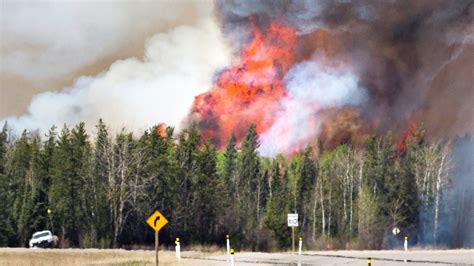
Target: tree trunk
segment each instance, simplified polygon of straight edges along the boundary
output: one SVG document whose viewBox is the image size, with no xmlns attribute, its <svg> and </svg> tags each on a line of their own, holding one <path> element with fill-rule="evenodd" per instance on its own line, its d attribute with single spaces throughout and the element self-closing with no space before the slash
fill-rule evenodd
<svg viewBox="0 0 474 266">
<path fill-rule="evenodd" d="M 322 217 L 321 215 L 322 229 L 322 236 L 325 236 L 325 225 L 326 227 L 325 220 L 325 213 L 324 204 L 323 193 L 322 184 L 320 184 L 320 199 L 321 209 Z"/>
<path fill-rule="evenodd" d="M 446 156 L 443 151 L 440 163 L 437 176 L 436 185 L 435 207 L 434 220 L 433 237 L 433 241 L 436 246 L 437 240 L 438 223 L 439 217 L 439 206 L 440 196 L 441 180 L 443 172 L 445 157 Z"/>
</svg>

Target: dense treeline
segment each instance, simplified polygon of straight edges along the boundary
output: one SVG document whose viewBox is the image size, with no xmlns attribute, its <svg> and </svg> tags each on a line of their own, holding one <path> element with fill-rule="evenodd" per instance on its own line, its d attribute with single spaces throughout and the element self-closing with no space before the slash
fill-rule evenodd
<svg viewBox="0 0 474 266">
<path fill-rule="evenodd" d="M 231 235 L 233 246 L 257 250 L 286 249 L 291 245 L 290 230 L 287 226 L 287 213 L 299 213 L 300 222 L 298 229 L 309 248 L 377 248 L 398 246 L 403 234 L 409 234 L 411 243 L 432 244 L 448 244 L 441 226 L 446 216 L 445 197 L 452 171 L 451 146 L 449 142 L 424 141 L 422 132 L 412 132 L 403 150 L 394 146 L 391 136 L 374 136 L 368 139 L 364 149 L 354 149 L 347 145 L 341 145 L 334 149 L 316 153 L 310 147 L 290 157 L 277 156 L 273 158 L 261 157 L 258 152 L 259 145 L 255 127 L 251 126 L 244 141 L 238 145 L 232 135 L 225 150 L 220 151 L 201 137 L 196 127 L 192 126 L 176 135 L 169 126 L 164 133 L 154 127 L 137 137 L 124 130 L 112 136 L 105 124 L 99 120 L 94 137 L 88 136 L 83 122 L 72 128 L 65 126 L 59 131 L 55 126 L 45 136 L 25 131 L 20 136 L 12 137 L 6 124 L 0 135 L 0 246 L 25 246 L 34 231 L 52 229 L 59 238 L 62 247 L 128 247 L 140 245 L 152 245 L 154 234 L 144 221 L 157 208 L 171 221 L 160 233 L 161 243 L 171 244 L 178 235 L 185 244 L 223 244 L 226 234 Z M 403 230 L 399 236 L 393 236 L 390 231 L 396 226 Z M 51 217 L 47 213 L 48 208 L 52 210 Z"/>
</svg>

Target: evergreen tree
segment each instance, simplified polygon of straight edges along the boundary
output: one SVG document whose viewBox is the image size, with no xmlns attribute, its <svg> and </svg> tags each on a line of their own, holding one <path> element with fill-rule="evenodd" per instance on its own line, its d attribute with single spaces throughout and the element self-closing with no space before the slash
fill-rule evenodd
<svg viewBox="0 0 474 266">
<path fill-rule="evenodd" d="M 212 145 L 206 144 L 200 152 L 199 157 L 197 161 L 199 165 L 199 172 L 194 176 L 193 183 L 193 196 L 192 209 L 195 210 L 193 216 L 194 224 L 193 229 L 195 230 L 193 234 L 198 242 L 199 243 L 208 243 L 217 239 L 218 234 L 222 225 L 219 222 L 218 215 L 222 212 L 221 208 L 220 193 L 222 193 L 223 184 L 220 181 L 217 175 L 216 168 L 216 153 L 215 149 Z"/>
<path fill-rule="evenodd" d="M 92 215 L 91 228 L 91 235 L 100 243 L 96 243 L 101 247 L 104 248 L 109 246 L 111 240 L 108 236 L 112 235 L 112 226 L 109 206 L 110 208 L 109 196 L 107 192 L 110 179 L 112 179 L 113 169 L 112 143 L 106 125 L 101 118 L 96 126 L 97 134 L 94 147 L 93 176 L 92 174 L 89 184 L 92 191 L 91 200 Z"/>
<path fill-rule="evenodd" d="M 231 134 L 229 141 L 224 154 L 225 158 L 224 168 L 223 179 L 227 187 L 228 192 L 232 195 L 236 194 L 235 193 L 236 187 L 236 176 L 235 176 L 237 168 L 237 152 L 236 147 L 235 138 L 234 134 Z"/>
<path fill-rule="evenodd" d="M 31 157 L 30 168 L 27 175 L 27 195 L 24 200 L 25 204 L 23 216 L 24 222 L 24 243 L 26 244 L 30 236 L 36 231 L 47 229 L 47 208 L 48 204 L 47 197 L 47 189 L 48 189 L 45 178 L 42 174 L 41 149 L 41 141 L 39 136 L 34 136 L 31 142 Z"/>
<path fill-rule="evenodd" d="M 197 161 L 199 153 L 198 152 L 198 147 L 201 143 L 201 138 L 195 123 L 193 123 L 190 127 L 182 132 L 179 137 L 179 143 L 177 147 L 176 156 L 179 166 L 179 173 L 178 178 L 180 199 L 174 215 L 179 222 L 177 223 L 178 230 L 183 234 L 187 236 L 191 229 L 191 224 L 193 224 L 192 217 L 194 212 L 199 210 L 192 210 L 188 204 L 193 201 L 192 182 L 196 177 L 194 176 L 198 174 L 198 166 Z"/>
<path fill-rule="evenodd" d="M 65 124 L 58 139 L 58 146 L 53 158 L 52 181 L 50 192 L 50 202 L 54 213 L 54 217 L 61 230 L 59 233 L 64 245 L 78 246 L 81 237 L 90 221 L 91 214 L 88 209 L 90 188 L 85 186 L 89 177 L 91 168 L 91 147 L 85 129 L 84 123 L 79 123 L 71 132 Z"/>
<path fill-rule="evenodd" d="M 291 236 L 291 232 L 287 225 L 287 214 L 292 212 L 290 200 L 291 196 L 288 173 L 284 157 L 279 154 L 271 163 L 271 168 L 269 188 L 269 197 L 266 205 L 265 224 L 271 231 L 273 236 L 274 242 L 273 248 L 281 249 L 282 248 L 286 248 L 290 246 Z"/>
<path fill-rule="evenodd" d="M 12 222 L 11 215 L 12 217 L 11 200 L 11 192 L 9 179 L 7 174 L 7 170 L 8 132 L 8 127 L 6 123 L 5 123 L 0 134 L 0 202 L 2 202 L 4 207 L 0 208 L 0 247 L 9 246 L 7 245 L 12 244 L 10 241 L 14 234 L 14 231 L 11 224 Z"/>
<path fill-rule="evenodd" d="M 259 196 L 264 186 L 262 186 L 260 171 L 260 160 L 257 148 L 259 147 L 258 138 L 255 125 L 251 125 L 248 130 L 247 134 L 242 144 L 241 159 L 239 172 L 240 180 L 238 181 L 237 196 L 241 200 L 239 202 L 241 210 L 239 214 L 241 219 L 246 219 L 239 222 L 242 224 L 242 233 L 246 243 L 249 243 L 254 249 L 258 241 L 252 236 L 251 238 L 253 228 L 259 228 L 259 224 L 264 220 L 260 220 L 263 209 L 262 201 Z"/>
<path fill-rule="evenodd" d="M 11 183 L 11 189 L 15 192 L 13 199 L 13 215 L 17 232 L 17 244 L 21 246 L 26 246 L 26 239 L 29 232 L 28 224 L 29 220 L 29 213 L 31 210 L 31 174 L 29 175 L 32 154 L 30 140 L 27 130 L 24 130 L 19 139 L 15 143 L 9 168 L 9 179 Z"/>
</svg>

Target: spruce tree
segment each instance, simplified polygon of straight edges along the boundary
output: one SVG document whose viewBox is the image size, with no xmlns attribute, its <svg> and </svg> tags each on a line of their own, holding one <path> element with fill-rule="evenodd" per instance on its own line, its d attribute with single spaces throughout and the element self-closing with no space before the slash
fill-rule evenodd
<svg viewBox="0 0 474 266">
<path fill-rule="evenodd" d="M 231 134 L 231 135 L 224 154 L 225 159 L 224 166 L 223 179 L 225 183 L 230 194 L 233 195 L 235 194 L 236 184 L 236 178 L 235 174 L 237 169 L 237 152 L 236 147 L 235 138 L 234 134 Z"/>
<path fill-rule="evenodd" d="M 178 177 L 180 198 L 176 214 L 179 221 L 177 226 L 182 234 L 186 234 L 191 230 L 192 218 L 194 212 L 199 210 L 192 210 L 188 204 L 193 201 L 192 184 L 198 169 L 197 161 L 198 155 L 198 147 L 201 143 L 201 138 L 195 123 L 193 123 L 190 127 L 182 132 L 179 137 L 179 143 L 177 147 L 176 157 L 179 164 L 179 173 Z"/>
<path fill-rule="evenodd" d="M 92 201 L 91 205 L 93 213 L 91 224 L 91 233 L 96 235 L 97 240 L 102 248 L 108 247 L 111 241 L 110 236 L 112 233 L 112 226 L 110 212 L 110 205 L 108 192 L 108 187 L 109 181 L 112 177 L 113 173 L 113 162 L 111 140 L 109 136 L 108 129 L 101 118 L 96 126 L 97 133 L 94 147 L 93 174 L 90 179 L 90 183 L 93 194 L 91 196 Z"/>
<path fill-rule="evenodd" d="M 0 208 L 0 247 L 9 246 L 7 245 L 12 244 L 10 240 L 14 234 L 14 232 L 11 223 L 12 222 L 11 217 L 12 213 L 11 206 L 11 193 L 9 181 L 8 176 L 6 172 L 7 162 L 7 154 L 8 144 L 7 140 L 8 136 L 8 127 L 6 123 L 5 123 L 0 134 L 0 202 L 2 202 L 4 207 Z"/>
<path fill-rule="evenodd" d="M 256 127 L 253 123 L 249 128 L 246 136 L 242 144 L 241 153 L 241 158 L 239 175 L 240 177 L 237 190 L 238 190 L 237 195 L 241 198 L 240 203 L 240 216 L 242 227 L 242 233 L 245 237 L 245 242 L 250 244 L 254 249 L 257 243 L 254 237 L 251 237 L 254 228 L 258 228 L 259 220 L 263 206 L 259 198 L 258 190 L 262 188 L 258 186 L 261 178 L 260 171 L 260 158 L 257 149 L 259 146 L 258 137 L 256 131 Z"/>
<path fill-rule="evenodd" d="M 221 212 L 221 206 L 220 195 L 223 185 L 218 178 L 216 170 L 216 150 L 211 144 L 205 144 L 203 148 L 199 153 L 199 158 L 197 159 L 198 167 L 198 173 L 194 176 L 193 183 L 193 200 L 192 204 L 194 227 L 193 225 L 195 239 L 201 243 L 208 243 L 216 239 L 218 233 L 221 226 L 219 222 L 218 216 Z"/>
</svg>

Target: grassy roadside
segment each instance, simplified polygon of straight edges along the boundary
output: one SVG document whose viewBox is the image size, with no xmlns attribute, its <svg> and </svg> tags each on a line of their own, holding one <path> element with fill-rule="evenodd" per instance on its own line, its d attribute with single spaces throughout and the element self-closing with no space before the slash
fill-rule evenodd
<svg viewBox="0 0 474 266">
<path fill-rule="evenodd" d="M 109 265 L 132 266 L 137 266 L 154 265 L 155 256 L 154 251 L 136 250 L 131 251 L 118 249 L 37 249 L 15 248 L 0 248 L 0 265 L 29 266 L 40 266 L 45 265 L 49 266 L 62 265 Z M 194 265 L 203 264 L 198 261 L 193 261 L 194 258 L 197 259 L 212 255 L 220 254 L 215 252 L 183 252 L 182 256 L 187 258 L 180 261 L 176 260 L 174 251 L 160 251 L 159 255 L 160 261 L 160 265 Z"/>
</svg>

